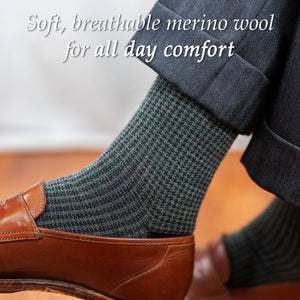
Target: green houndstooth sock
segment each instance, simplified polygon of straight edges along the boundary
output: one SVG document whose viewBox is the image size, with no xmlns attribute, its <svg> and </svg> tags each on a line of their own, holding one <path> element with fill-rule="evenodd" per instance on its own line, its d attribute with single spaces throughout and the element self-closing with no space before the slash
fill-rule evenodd
<svg viewBox="0 0 300 300">
<path fill-rule="evenodd" d="M 162 78 L 158 78 L 149 92 L 141 106 L 126 127 L 100 158 L 91 165 L 77 173 L 54 180 L 45 184 L 45 188 L 47 200 L 46 211 L 37 221 L 38 226 L 78 233 L 116 237 L 147 237 L 181 235 L 192 234 L 198 210 L 205 193 L 215 171 L 236 136 L 234 132 L 226 127 L 210 113 L 183 94 L 171 84 Z"/>
<path fill-rule="evenodd" d="M 264 212 L 256 219 L 246 227 L 237 233 L 223 237 L 229 257 L 231 266 L 231 277 L 227 285 L 230 288 L 238 288 L 249 287 L 282 282 L 300 281 L 300 208 L 295 207 L 277 198 L 276 198 Z"/>
</svg>

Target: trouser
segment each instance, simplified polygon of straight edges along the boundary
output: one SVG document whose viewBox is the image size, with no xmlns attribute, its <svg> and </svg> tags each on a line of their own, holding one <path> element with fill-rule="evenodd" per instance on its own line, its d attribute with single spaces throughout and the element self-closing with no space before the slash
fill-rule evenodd
<svg viewBox="0 0 300 300">
<path fill-rule="evenodd" d="M 295 205 L 300 206 L 300 131 L 299 62 L 300 58 L 299 43 L 300 32 L 299 13 L 299 0 L 244 0 L 240 1 L 228 0 L 161 0 L 156 3 L 151 12 L 152 19 L 160 19 L 159 30 L 139 30 L 134 37 L 136 50 L 143 45 L 157 46 L 154 58 L 150 60 L 147 56 L 137 56 L 163 77 L 175 85 L 184 93 L 212 112 L 218 118 L 238 133 L 247 134 L 253 132 L 253 137 L 243 157 L 242 161 L 251 177 L 260 186 Z M 247 21 L 256 20 L 251 23 L 252 27 L 244 30 L 240 27 L 242 18 L 244 27 Z M 223 49 L 223 55 L 214 54 L 215 49 Z M 204 21 L 209 19 L 217 21 L 209 26 Z M 189 48 L 198 45 L 201 53 L 196 57 L 196 48 Z M 230 53 L 230 44 L 234 52 Z M 202 54 L 205 49 L 207 55 Z"/>
</svg>

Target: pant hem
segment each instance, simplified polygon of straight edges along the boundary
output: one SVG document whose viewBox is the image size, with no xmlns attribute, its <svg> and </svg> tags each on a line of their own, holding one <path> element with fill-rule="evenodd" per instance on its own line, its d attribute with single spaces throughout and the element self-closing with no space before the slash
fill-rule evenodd
<svg viewBox="0 0 300 300">
<path fill-rule="evenodd" d="M 157 51 L 152 61 L 146 64 L 163 77 L 180 89 L 183 93 L 194 99 L 200 104 L 213 113 L 219 119 L 232 128 L 241 133 L 250 133 L 255 127 L 259 118 L 264 110 L 265 101 L 267 101 L 266 92 L 270 82 L 263 72 L 251 64 L 237 53 L 230 58 L 225 56 L 212 58 L 206 57 L 202 62 L 198 63 L 196 57 L 165 57 L 164 52 L 165 47 L 169 45 L 202 45 L 206 40 L 211 40 L 211 44 L 218 46 L 224 45 L 224 43 L 204 31 L 199 30 L 191 31 L 167 31 L 164 25 L 168 19 L 185 19 L 172 10 L 157 2 L 151 12 L 152 18 L 161 20 L 161 28 L 157 31 L 138 31 L 133 38 L 135 41 L 135 50 L 140 46 L 146 45 L 157 46 Z M 137 57 L 145 63 L 148 57 Z"/>
<path fill-rule="evenodd" d="M 242 162 L 245 166 L 250 176 L 259 186 L 296 206 L 300 207 L 300 191 L 299 187 L 300 169 L 300 148 L 286 140 L 274 132 L 269 126 L 265 119 L 254 133 L 253 137 L 242 159 Z"/>
</svg>

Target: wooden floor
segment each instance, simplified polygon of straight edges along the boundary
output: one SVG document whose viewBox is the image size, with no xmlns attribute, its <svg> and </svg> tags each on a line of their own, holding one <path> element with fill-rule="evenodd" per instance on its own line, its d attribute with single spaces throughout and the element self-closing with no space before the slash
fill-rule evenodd
<svg viewBox="0 0 300 300">
<path fill-rule="evenodd" d="M 267 206 L 273 196 L 261 189 L 251 181 L 244 168 L 240 162 L 241 154 L 237 153 L 229 153 L 224 160 L 215 175 L 200 209 L 195 234 L 197 248 L 220 234 L 234 231 L 246 224 L 257 215 Z M 68 152 L 64 153 L 26 153 L 0 154 L 0 200 L 4 199 L 9 196 L 28 187 L 34 183 L 42 179 L 46 181 L 70 173 L 75 172 L 88 165 L 99 156 L 99 153 L 93 152 Z M 29 292 L 0 295 L 0 300 L 65 300 L 74 298 L 47 293 Z"/>
</svg>

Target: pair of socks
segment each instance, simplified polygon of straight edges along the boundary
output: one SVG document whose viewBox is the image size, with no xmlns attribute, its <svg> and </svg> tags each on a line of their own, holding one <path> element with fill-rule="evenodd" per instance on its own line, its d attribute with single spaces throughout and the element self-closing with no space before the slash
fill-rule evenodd
<svg viewBox="0 0 300 300">
<path fill-rule="evenodd" d="M 214 173 L 237 134 L 226 126 L 211 113 L 192 100 L 167 81 L 158 77 L 142 104 L 127 126 L 98 160 L 80 172 L 56 179 L 45 184 L 45 189 L 47 200 L 46 210 L 37 220 L 38 226 L 77 233 L 115 237 L 144 238 L 187 235 L 193 232 L 199 207 Z M 225 237 L 225 242 L 232 266 L 232 273 L 228 286 L 232 288 L 257 285 L 300 278 L 300 259 L 298 254 L 300 247 L 300 212 L 277 198 L 266 211 L 255 221 L 238 233 Z"/>
</svg>

